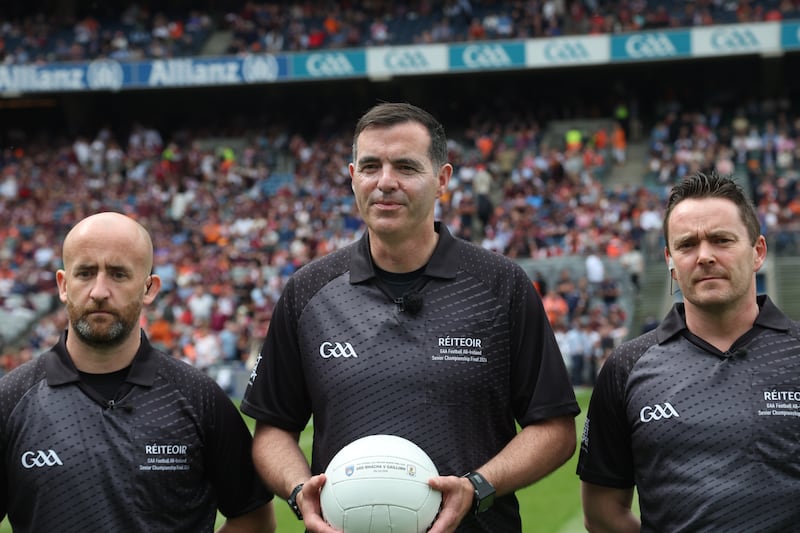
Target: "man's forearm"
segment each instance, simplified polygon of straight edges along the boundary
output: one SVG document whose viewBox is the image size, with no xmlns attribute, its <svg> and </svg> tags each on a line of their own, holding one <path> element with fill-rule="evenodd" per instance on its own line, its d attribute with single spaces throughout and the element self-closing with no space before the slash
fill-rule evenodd
<svg viewBox="0 0 800 533">
<path fill-rule="evenodd" d="M 576 445 L 576 437 L 574 417 L 566 416 L 556 418 L 524 427 L 498 454 L 484 465 L 474 465 L 493 485 L 499 495 L 507 494 L 529 485 L 544 477 L 565 463 L 573 455 Z"/>
<path fill-rule="evenodd" d="M 277 496 L 286 499 L 297 484 L 303 482 L 311 476 L 310 467 L 298 442 L 299 434 L 290 432 L 271 426 L 267 426 L 259 423 L 256 428 L 253 445 L 253 459 L 257 470 L 264 481 Z"/>
</svg>

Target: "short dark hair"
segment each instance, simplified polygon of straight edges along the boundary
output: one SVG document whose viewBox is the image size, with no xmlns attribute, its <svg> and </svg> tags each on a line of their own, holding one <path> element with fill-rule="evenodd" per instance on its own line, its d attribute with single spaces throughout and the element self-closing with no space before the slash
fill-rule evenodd
<svg viewBox="0 0 800 533">
<path fill-rule="evenodd" d="M 669 247 L 668 230 L 668 223 L 670 215 L 677 204 L 686 199 L 711 198 L 720 198 L 729 200 L 737 206 L 742 221 L 746 227 L 752 245 L 754 245 L 761 233 L 758 214 L 754 205 L 747 196 L 743 188 L 729 175 L 720 175 L 713 171 L 708 175 L 701 172 L 697 172 L 686 176 L 677 184 L 673 187 L 668 198 L 663 223 L 663 233 L 665 241 Z"/>
<path fill-rule="evenodd" d="M 448 155 L 447 140 L 444 128 L 438 120 L 425 110 L 408 103 L 380 103 L 368 110 L 357 122 L 353 139 L 352 155 L 354 163 L 357 158 L 357 139 L 361 132 L 370 127 L 388 127 L 408 122 L 414 122 L 422 124 L 427 130 L 431 139 L 428 154 L 431 160 L 438 168 L 448 162 Z"/>
</svg>

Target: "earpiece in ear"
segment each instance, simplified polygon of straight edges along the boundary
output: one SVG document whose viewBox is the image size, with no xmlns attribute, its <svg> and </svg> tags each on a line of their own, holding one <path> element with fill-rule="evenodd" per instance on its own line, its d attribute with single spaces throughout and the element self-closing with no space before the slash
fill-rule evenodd
<svg viewBox="0 0 800 533">
<path fill-rule="evenodd" d="M 670 272 L 675 269 L 674 261 L 673 261 L 672 257 L 669 257 L 668 262 L 668 271 Z"/>
</svg>

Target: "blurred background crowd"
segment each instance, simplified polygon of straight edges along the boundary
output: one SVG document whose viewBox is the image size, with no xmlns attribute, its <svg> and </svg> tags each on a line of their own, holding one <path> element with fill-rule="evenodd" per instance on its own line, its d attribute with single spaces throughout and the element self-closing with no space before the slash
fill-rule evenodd
<svg viewBox="0 0 800 533">
<path fill-rule="evenodd" d="M 60 242 L 74 223 L 90 213 L 111 209 L 131 215 L 150 229 L 156 249 L 154 270 L 163 280 L 163 291 L 141 320 L 152 342 L 177 357 L 216 373 L 223 384 L 232 377 L 218 369 L 245 368 L 255 357 L 286 279 L 301 266 L 358 238 L 364 229 L 354 206 L 347 172 L 354 124 L 332 106 L 326 114 L 298 119 L 288 112 L 271 121 L 215 118 L 203 126 L 203 113 L 167 129 L 150 115 L 137 117 L 123 128 L 99 123 L 93 129 L 5 128 L 0 163 L 0 302 L 2 312 L 0 373 L 8 371 L 54 344 L 67 323 L 56 292 L 54 271 L 61 266 Z M 647 264 L 663 264 L 661 232 L 663 198 L 670 185 L 695 169 L 738 174 L 761 213 L 763 230 L 777 249 L 797 254 L 800 115 L 791 98 L 754 98 L 721 105 L 713 97 L 688 106 L 678 93 L 661 93 L 645 118 L 639 113 L 639 97 L 600 98 L 594 107 L 577 100 L 542 102 L 520 90 L 518 100 L 477 100 L 454 124 L 443 118 L 455 170 L 450 189 L 438 205 L 438 216 L 457 236 L 525 263 L 539 291 L 576 385 L 589 384 L 608 352 L 622 340 L 658 323 L 654 317 L 632 321 Z M 141 3 L 68 12 L 75 18 L 16 5 L 0 23 L 0 60 L 6 65 L 112 57 L 120 60 L 197 55 L 222 34 L 219 49 L 225 54 L 482 39 L 536 37 L 781 19 L 798 15 L 798 1 L 488 1 L 341 2 L 245 2 L 219 13 L 203 3 L 176 11 Z M 592 120 L 579 121 L 589 108 Z M 571 118 L 571 127 L 556 127 Z"/>
<path fill-rule="evenodd" d="M 407 2 L 376 0 L 355 3 L 347 0 L 291 2 L 285 1 L 235 1 L 218 4 L 211 2 L 94 2 L 84 7 L 73 1 L 51 4 L 38 0 L 3 6 L 5 15 L 0 21 L 0 61 L 5 64 L 51 63 L 58 61 L 80 61 L 102 57 L 126 60 L 199 55 L 217 31 L 229 32 L 230 38 L 217 50 L 225 54 L 290 51 L 496 39 L 530 38 L 624 32 L 658 28 L 663 29 L 720 24 L 783 20 L 800 16 L 800 3 L 795 0 L 526 0 L 414 0 Z"/>
</svg>

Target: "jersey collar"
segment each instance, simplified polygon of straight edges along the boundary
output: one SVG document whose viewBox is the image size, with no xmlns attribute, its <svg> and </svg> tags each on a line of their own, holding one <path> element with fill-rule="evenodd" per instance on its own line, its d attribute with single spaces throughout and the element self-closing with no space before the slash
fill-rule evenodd
<svg viewBox="0 0 800 533">
<path fill-rule="evenodd" d="M 771 300 L 768 296 L 763 294 L 757 296 L 757 300 L 760 310 L 758 315 L 754 323 L 754 327 L 758 327 L 780 331 L 788 331 L 791 325 L 791 321 Z M 683 303 L 675 303 L 671 310 L 656 330 L 657 338 L 657 342 L 661 344 L 686 329 L 685 316 L 685 307 Z"/>
<path fill-rule="evenodd" d="M 63 331 L 57 344 L 46 354 L 45 365 L 48 386 L 56 386 L 80 381 L 80 376 L 66 348 L 67 329 Z M 142 331 L 140 347 L 134 359 L 129 373 L 125 381 L 129 383 L 145 386 L 149 386 L 153 384 L 156 374 L 156 361 L 153 349 L 146 335 Z"/>
<path fill-rule="evenodd" d="M 432 256 L 424 269 L 424 275 L 437 278 L 452 279 L 456 277 L 458 269 L 458 261 L 452 261 L 458 241 L 454 238 L 445 225 L 438 221 L 434 225 L 434 229 L 440 235 Z M 350 261 L 350 284 L 357 284 L 376 277 L 369 250 L 368 232 L 364 232 L 361 238 L 352 249 Z"/>
</svg>

